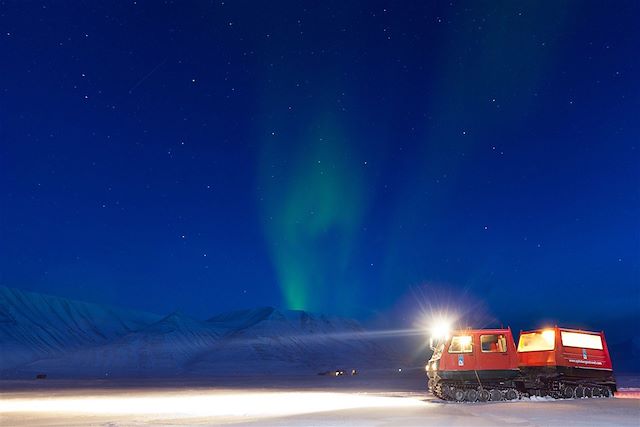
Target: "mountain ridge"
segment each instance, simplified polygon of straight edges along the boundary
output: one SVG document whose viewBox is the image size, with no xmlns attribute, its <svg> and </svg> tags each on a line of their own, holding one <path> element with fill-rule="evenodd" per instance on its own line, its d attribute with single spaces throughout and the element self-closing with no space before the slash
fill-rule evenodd
<svg viewBox="0 0 640 427">
<path fill-rule="evenodd" d="M 389 351 L 369 338 L 362 326 L 355 320 L 296 310 L 280 310 L 274 307 L 260 307 L 217 314 L 206 320 L 199 320 L 177 311 L 164 316 L 62 298 L 4 287 L 0 287 L 0 375 L 4 377 L 28 377 L 37 372 L 45 372 L 56 377 L 114 377 L 241 374 L 245 373 L 316 372 L 345 364 L 349 366 L 378 366 L 389 363 Z"/>
</svg>

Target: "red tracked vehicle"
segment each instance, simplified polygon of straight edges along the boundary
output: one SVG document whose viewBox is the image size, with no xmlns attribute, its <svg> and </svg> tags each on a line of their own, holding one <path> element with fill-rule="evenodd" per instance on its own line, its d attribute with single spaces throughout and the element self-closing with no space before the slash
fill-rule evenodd
<svg viewBox="0 0 640 427">
<path fill-rule="evenodd" d="M 588 397 L 611 397 L 616 389 L 608 350 L 603 332 L 592 332 L 555 327 L 546 329 L 522 332 L 517 350 L 510 329 L 459 330 L 442 334 L 430 344 L 434 352 L 426 367 L 429 379 L 429 388 L 434 395 L 445 400 L 465 401 L 512 400 L 519 399 L 521 395 L 553 396 L 557 398 Z"/>
<path fill-rule="evenodd" d="M 432 345 L 434 352 L 426 367 L 429 378 L 429 387 L 433 394 L 444 400 L 466 401 L 511 400 L 519 398 L 520 394 L 517 388 L 516 380 L 520 377 L 514 340 L 510 329 L 486 329 L 482 330 L 462 330 L 454 331 L 448 336 Z"/>
<path fill-rule="evenodd" d="M 559 398 L 584 397 L 610 397 L 616 389 L 609 352 L 603 332 L 593 332 L 556 327 L 552 328 L 521 332 L 518 347 L 518 364 L 523 376 L 523 386 L 530 395 L 548 395 Z"/>
</svg>

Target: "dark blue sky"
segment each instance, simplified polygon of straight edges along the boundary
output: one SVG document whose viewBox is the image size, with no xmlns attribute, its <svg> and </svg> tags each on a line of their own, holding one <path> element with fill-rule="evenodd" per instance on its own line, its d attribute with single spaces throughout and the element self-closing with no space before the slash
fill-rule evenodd
<svg viewBox="0 0 640 427">
<path fill-rule="evenodd" d="M 542 317 L 592 326 L 634 318 L 640 307 L 640 26 L 638 1 L 595 2 L 382 2 L 366 0 L 309 2 L 159 1 L 93 2 L 2 2 L 0 44 L 1 231 L 0 285 L 165 313 L 177 309 L 203 318 L 225 309 L 272 305 L 367 318 L 434 290 L 475 296 L 501 322 L 521 323 Z"/>
</svg>

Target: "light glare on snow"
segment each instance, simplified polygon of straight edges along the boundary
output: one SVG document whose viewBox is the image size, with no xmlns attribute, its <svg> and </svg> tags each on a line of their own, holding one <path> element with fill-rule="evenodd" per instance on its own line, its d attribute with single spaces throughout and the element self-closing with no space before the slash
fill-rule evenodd
<svg viewBox="0 0 640 427">
<path fill-rule="evenodd" d="M 424 405 L 418 398 L 403 398 L 347 393 L 323 392 L 231 392 L 225 393 L 197 390 L 187 393 L 142 393 L 120 397 L 108 396 L 69 396 L 50 398 L 22 398 L 8 399 L 0 401 L 0 413 L 19 412 L 34 412 L 123 415 L 161 415 L 165 417 L 203 416 L 220 417 L 257 417 L 280 416 L 351 409 L 370 408 L 397 408 Z"/>
</svg>

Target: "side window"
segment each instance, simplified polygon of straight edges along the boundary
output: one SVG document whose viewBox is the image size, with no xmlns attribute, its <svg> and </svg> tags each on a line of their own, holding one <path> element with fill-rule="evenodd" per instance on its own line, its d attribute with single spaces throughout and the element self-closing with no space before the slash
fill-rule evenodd
<svg viewBox="0 0 640 427">
<path fill-rule="evenodd" d="M 503 353 L 507 351 L 507 342 L 505 334 L 492 334 L 490 335 L 481 335 L 480 339 L 482 352 L 496 352 Z"/>
<path fill-rule="evenodd" d="M 603 350 L 602 340 L 600 336 L 591 334 L 562 331 L 561 332 L 561 337 L 563 346 L 590 349 Z"/>
<path fill-rule="evenodd" d="M 449 348 L 449 353 L 472 353 L 472 336 L 465 335 L 463 336 L 453 336 L 450 343 Z"/>
<path fill-rule="evenodd" d="M 555 346 L 555 329 L 546 329 L 541 331 L 531 332 L 521 334 L 520 337 L 517 351 L 520 353 L 538 351 L 547 351 L 554 350 Z"/>
</svg>

